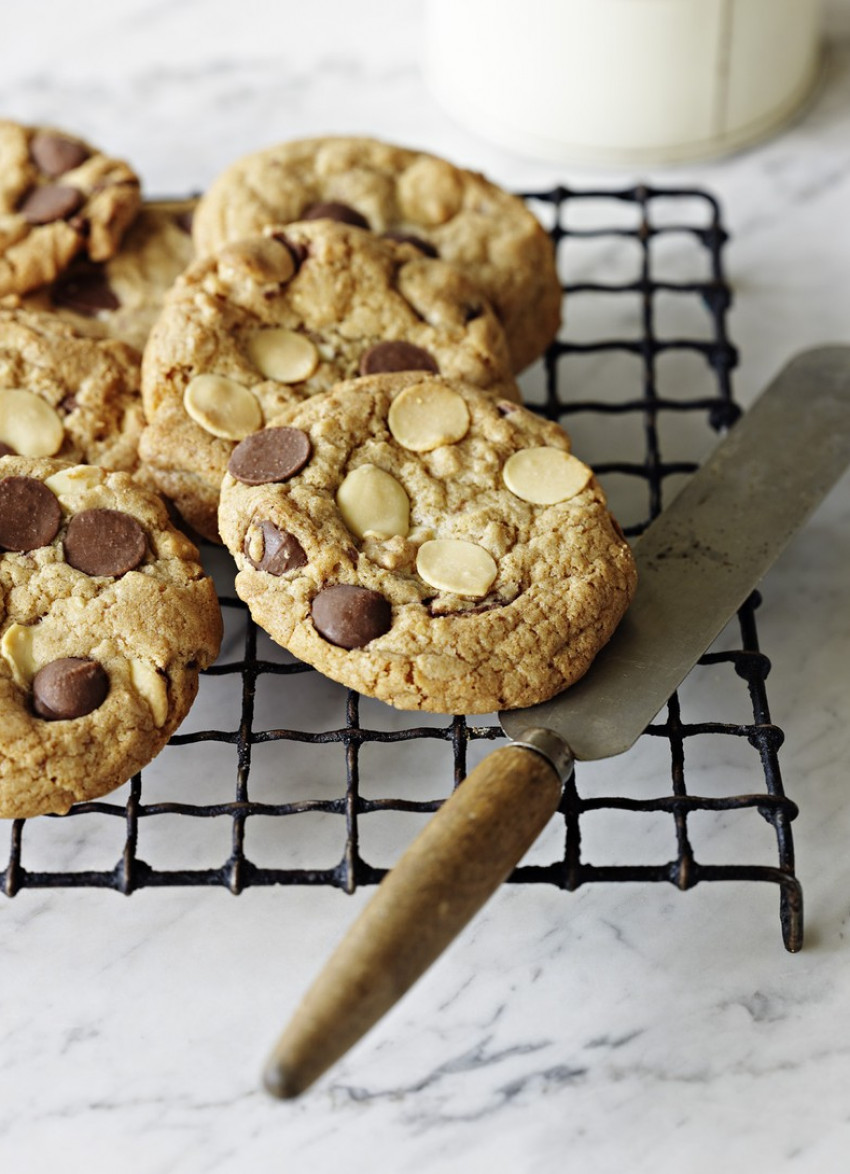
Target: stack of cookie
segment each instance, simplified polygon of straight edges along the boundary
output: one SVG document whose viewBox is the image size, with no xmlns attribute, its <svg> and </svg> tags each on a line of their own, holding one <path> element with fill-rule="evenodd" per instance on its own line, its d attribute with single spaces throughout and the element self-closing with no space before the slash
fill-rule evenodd
<svg viewBox="0 0 850 1174">
<path fill-rule="evenodd" d="M 66 810 L 121 785 L 157 754 L 186 715 L 198 691 L 198 675 L 218 654 L 223 622 L 213 584 L 203 572 L 195 545 L 172 524 L 160 493 L 145 485 L 138 452 L 144 421 L 140 391 L 140 349 L 166 289 L 189 260 L 192 241 L 178 221 L 183 208 L 141 208 L 138 180 L 128 165 L 65 133 L 0 121 L 0 703 L 4 732 L 0 763 L 0 817 L 21 817 Z"/>
<path fill-rule="evenodd" d="M 367 139 L 329 138 L 284 144 L 241 159 L 222 174 L 196 204 L 189 237 L 186 206 L 138 207 L 138 185 L 125 165 L 101 163 L 92 149 L 62 134 L 0 125 L 0 169 L 19 168 L 4 192 L 9 230 L 0 229 L 0 352 L 0 440 L 21 458 L 60 458 L 117 468 L 161 492 L 192 532 L 228 546 L 237 564 L 236 589 L 274 639 L 331 677 L 401 708 L 476 713 L 539 702 L 580 676 L 620 619 L 635 588 L 632 558 L 591 470 L 571 455 L 567 434 L 523 408 L 515 376 L 546 349 L 559 326 L 561 297 L 551 241 L 520 199 L 440 158 Z M 29 261 L 39 247 L 52 249 L 53 263 Z M 87 168 L 104 178 L 87 188 Z"/>
</svg>

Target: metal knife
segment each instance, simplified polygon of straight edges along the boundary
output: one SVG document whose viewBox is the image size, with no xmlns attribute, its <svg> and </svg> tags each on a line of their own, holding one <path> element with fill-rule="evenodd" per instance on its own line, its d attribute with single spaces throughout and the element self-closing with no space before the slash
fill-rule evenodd
<svg viewBox="0 0 850 1174">
<path fill-rule="evenodd" d="M 633 744 L 850 463 L 850 347 L 830 346 L 807 351 L 793 359 L 717 447 L 713 454 L 635 545 L 640 584 L 621 625 L 582 680 L 545 704 L 498 715 L 512 743 L 491 753 L 457 788 L 385 878 L 312 986 L 269 1059 L 263 1076 L 267 1090 L 278 1097 L 296 1097 L 338 1059 L 409 989 L 511 872 L 556 811 L 574 762 L 621 754 Z"/>
</svg>

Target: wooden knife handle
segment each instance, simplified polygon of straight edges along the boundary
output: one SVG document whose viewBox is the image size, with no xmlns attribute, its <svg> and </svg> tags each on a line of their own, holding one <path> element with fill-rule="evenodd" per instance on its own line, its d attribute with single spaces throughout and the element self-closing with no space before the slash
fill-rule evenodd
<svg viewBox="0 0 850 1174">
<path fill-rule="evenodd" d="M 336 1061 L 392 1007 L 448 945 L 510 873 L 556 811 L 562 791 L 561 779 L 547 758 L 516 743 L 496 750 L 474 769 L 436 813 L 381 884 L 313 984 L 269 1058 L 263 1075 L 267 1090 L 277 1097 L 296 1097 Z"/>
</svg>

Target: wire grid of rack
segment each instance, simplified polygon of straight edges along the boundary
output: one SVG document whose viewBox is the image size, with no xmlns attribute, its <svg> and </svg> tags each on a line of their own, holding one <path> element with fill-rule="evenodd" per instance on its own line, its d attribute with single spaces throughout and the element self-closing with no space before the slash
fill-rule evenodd
<svg viewBox="0 0 850 1174">
<path fill-rule="evenodd" d="M 226 726 L 178 732 L 154 764 L 164 775 L 181 754 L 180 774 L 185 777 L 187 747 L 220 746 L 223 753 L 212 771 L 228 775 L 228 798 L 207 796 L 203 776 L 188 796 L 149 799 L 144 788 L 150 767 L 109 799 L 78 804 L 66 816 L 11 823 L 10 850 L 2 874 L 4 892 L 61 887 L 104 887 L 127 894 L 144 887 L 219 885 L 235 894 L 258 885 L 329 885 L 348 892 L 379 881 L 387 867 L 369 863 L 362 848 L 362 830 L 376 812 L 432 813 L 466 774 L 471 750 L 504 736 L 495 720 L 396 714 L 389 726 L 362 718 L 363 698 L 330 682 L 344 701 L 344 719 L 315 730 L 257 724 L 256 700 L 259 683 L 272 681 L 278 720 L 285 720 L 311 669 L 289 657 L 266 654 L 271 643 L 254 626 L 240 601 L 226 589 L 219 593 L 227 625 L 235 629 L 235 654 L 208 669 L 202 684 L 218 679 L 228 690 Z M 595 450 L 590 459 L 604 486 L 617 479 L 632 516 L 623 525 L 628 536 L 637 536 L 662 509 L 668 484 L 693 472 L 699 460 L 666 457 L 661 422 L 688 417 L 709 437 L 730 427 L 740 413 L 730 385 L 737 354 L 726 333 L 731 298 L 721 258 L 727 237 L 716 200 L 707 191 L 640 186 L 602 191 L 558 189 L 524 194 L 555 242 L 565 290 L 565 325 L 526 385 L 532 407 L 569 428 L 588 416 Z M 639 741 L 656 740 L 667 748 L 666 778 L 655 779 L 654 796 L 583 795 L 581 765 L 566 786 L 558 818 L 562 824 L 558 853 L 544 863 L 522 863 L 510 877 L 511 883 L 555 885 L 566 891 L 597 882 L 667 882 L 683 890 L 710 881 L 770 882 L 779 886 L 781 928 L 786 948 L 797 951 L 802 944 L 802 893 L 795 875 L 791 823 L 798 809 L 785 795 L 777 758 L 784 734 L 771 721 L 765 683 L 770 666 L 757 641 L 757 592 L 739 611 L 736 647 L 707 653 L 699 665 L 730 670 L 745 683 L 749 705 L 739 721 L 686 720 L 677 693 Z M 654 863 L 593 864 L 582 850 L 586 817 L 600 811 L 662 815 L 673 824 L 675 853 Z M 363 748 L 414 742 L 424 759 L 436 743 L 447 747 L 452 758 L 441 794 L 423 799 L 366 795 Z M 691 823 L 696 813 L 746 810 L 767 822 L 775 836 L 776 863 L 700 863 L 692 843 Z M 276 826 L 310 814 L 332 817 L 342 841 L 331 862 L 319 867 L 303 861 L 304 842 L 295 860 L 272 866 L 253 861 L 245 841 L 249 821 L 269 821 Z M 225 821 L 230 840 L 218 863 L 149 865 L 139 850 L 140 827 L 153 819 Z M 686 746 L 706 735 L 749 747 L 745 793 L 709 796 L 694 793 L 685 774 Z M 87 815 L 123 834 L 107 867 L 82 867 L 73 844 L 51 862 L 49 841 L 42 851 L 45 861 L 27 862 L 30 826 L 66 825 Z M 287 794 L 287 761 L 294 746 L 309 751 L 331 744 L 344 755 L 344 785 L 295 798 Z M 251 768 L 259 749 L 271 746 L 278 755 L 278 793 L 260 801 L 254 794 Z M 688 299 L 699 315 L 696 331 L 669 332 L 659 324 L 659 306 L 663 299 Z M 615 419 L 639 423 L 642 450 L 626 459 L 605 451 L 607 430 Z M 601 393 L 587 375 L 587 362 L 627 356 L 629 368 Z M 692 256 L 672 277 L 659 276 L 659 247 L 675 241 Z M 676 356 L 698 364 L 705 378 L 693 394 L 681 394 L 682 373 L 665 365 Z M 569 255 L 571 246 L 592 246 L 584 264 Z M 633 311 L 629 330 L 619 309 L 628 298 Z M 580 304 L 603 307 L 596 314 L 575 314 Z M 235 750 L 231 775 L 224 748 Z"/>
</svg>

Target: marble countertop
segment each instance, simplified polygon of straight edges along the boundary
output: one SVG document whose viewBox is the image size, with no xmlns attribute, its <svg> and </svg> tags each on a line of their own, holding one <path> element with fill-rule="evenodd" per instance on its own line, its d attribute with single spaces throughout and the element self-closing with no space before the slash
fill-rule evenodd
<svg viewBox="0 0 850 1174">
<path fill-rule="evenodd" d="M 774 885 L 702 884 L 685 894 L 663 885 L 588 885 L 570 895 L 546 886 L 505 886 L 448 953 L 374 1032 L 299 1101 L 277 1104 L 258 1087 L 261 1061 L 301 994 L 370 892 L 347 896 L 329 888 L 251 888 L 235 899 L 222 889 L 145 889 L 129 897 L 90 889 L 25 890 L 0 904 L 3 992 L 0 1008 L 0 1165 L 22 1174 L 65 1168 L 162 1174 L 251 1170 L 440 1172 L 693 1172 L 839 1174 L 847 1163 L 850 988 L 848 839 L 850 482 L 846 476 L 763 582 L 759 638 L 774 667 L 767 683 L 773 719 L 786 733 L 779 759 L 788 795 L 801 807 L 794 829 L 807 915 L 805 948 L 794 956 L 782 949 Z M 707 187 L 720 198 L 731 237 L 725 260 L 735 296 L 729 332 L 741 355 L 732 386 L 744 407 L 793 353 L 822 342 L 850 342 L 850 4 L 827 4 L 827 41 L 819 87 L 793 125 L 757 148 L 717 162 L 632 174 L 569 169 L 509 155 L 464 131 L 431 99 L 419 72 L 422 4 L 330 3 L 305 7 L 245 0 L 235 8 L 218 0 L 96 2 L 72 11 L 55 0 L 33 0 L 8 12 L 0 53 L 0 114 L 68 127 L 134 161 L 150 195 L 198 191 L 237 155 L 279 140 L 325 133 L 362 133 L 433 150 L 519 191 L 556 185 L 619 187 L 634 180 Z M 32 867 L 102 867 L 94 825 L 31 820 L 24 830 Z M 164 866 L 229 850 L 230 825 L 207 820 L 145 841 Z M 624 780 L 644 796 L 658 791 L 653 755 L 639 750 L 594 768 L 593 786 L 612 794 Z M 758 763 L 697 758 L 694 781 L 705 794 L 760 786 Z M 658 855 L 658 828 L 613 825 L 588 848 L 637 860 Z M 730 819 L 704 827 L 704 854 L 735 861 L 743 843 Z M 392 855 L 415 830 L 413 819 L 385 833 L 375 849 Z M 201 724 L 216 713 L 212 695 L 189 720 Z M 336 704 L 320 684 L 303 706 Z M 774 862 L 766 823 L 758 863 Z M 696 680 L 685 687 L 697 712 L 704 696 Z M 213 848 L 199 844 L 199 823 L 213 827 Z M 203 773 L 215 789 L 216 762 L 208 758 Z M 601 382 L 618 378 L 613 366 L 593 372 Z M 297 861 L 313 830 L 290 848 Z M 273 828 L 261 845 L 273 853 Z"/>
</svg>

